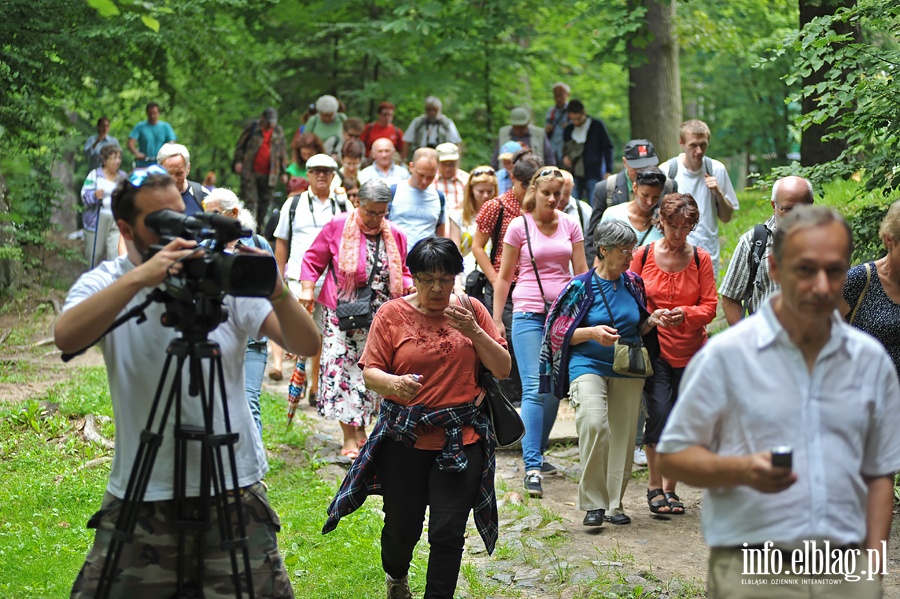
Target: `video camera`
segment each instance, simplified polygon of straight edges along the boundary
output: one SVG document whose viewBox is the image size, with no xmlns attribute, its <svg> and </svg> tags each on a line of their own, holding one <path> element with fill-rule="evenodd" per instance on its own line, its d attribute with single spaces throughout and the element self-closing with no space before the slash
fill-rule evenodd
<svg viewBox="0 0 900 599">
<path fill-rule="evenodd" d="M 273 257 L 226 252 L 227 243 L 233 240 L 251 236 L 253 232 L 243 228 L 239 220 L 215 214 L 200 213 L 190 216 L 168 209 L 164 209 L 147 215 L 144 222 L 147 228 L 161 235 L 160 245 L 151 247 L 144 259 L 148 259 L 174 238 L 181 238 L 200 242 L 211 240 L 209 244 L 204 244 L 205 252 L 202 257 L 184 260 L 181 272 L 165 279 L 166 291 L 174 300 L 183 301 L 205 298 L 219 298 L 226 294 L 247 297 L 270 297 L 274 290 L 277 267 Z"/>
</svg>

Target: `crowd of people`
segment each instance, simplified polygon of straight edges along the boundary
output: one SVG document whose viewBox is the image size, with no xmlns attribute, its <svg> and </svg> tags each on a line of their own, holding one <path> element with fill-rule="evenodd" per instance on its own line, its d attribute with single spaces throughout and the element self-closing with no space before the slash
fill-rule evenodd
<svg viewBox="0 0 900 599">
<path fill-rule="evenodd" d="M 341 454 L 354 463 L 328 513 L 327 532 L 374 491 L 385 497 L 382 555 L 388 598 L 411 598 L 407 577 L 413 549 L 422 532 L 425 508 L 430 505 L 426 597 L 453 597 L 470 511 L 490 552 L 497 540 L 497 509 L 493 483 L 495 441 L 483 405 L 482 370 L 493 375 L 508 398 L 520 403 L 525 432 L 521 445 L 524 493 L 542 498 L 544 478 L 559 472 L 544 456 L 562 398 L 574 407 L 581 473 L 576 501 L 586 527 L 631 523 L 622 501 L 641 445 L 648 465 L 647 508 L 652 517 L 683 515 L 686 509 L 675 489 L 679 481 L 708 488 L 702 526 L 712 547 L 710 595 L 733 588 L 736 550 L 771 541 L 788 550 L 805 539 L 833 540 L 840 546 L 878 549 L 886 536 L 884 482 L 900 465 L 900 444 L 885 433 L 900 413 L 897 371 L 900 352 L 900 203 L 892 206 L 879 232 L 887 250 L 885 258 L 849 269 L 851 238 L 841 217 L 814 205 L 813 185 L 801 177 L 784 177 L 772 187 L 772 217 L 743 234 L 721 277 L 718 222 L 729 222 L 739 203 L 725 164 L 708 156 L 711 129 L 696 118 L 681 124 L 678 155 L 662 163 L 651 140 L 634 138 L 624 145 L 622 169 L 615 173 L 612 143 L 603 121 L 590 115 L 565 83 L 557 83 L 542 127 L 526 107 L 514 107 L 498 135 L 490 164 L 462 170 L 465 144 L 439 98 L 430 96 L 405 131 L 393 124 L 395 105 L 382 101 L 372 123 L 350 116 L 335 96 L 320 96 L 290 137 L 270 107 L 242 131 L 231 163 L 240 180 L 239 193 L 190 180 L 190 155 L 153 102 L 127 142 L 138 168 L 129 175 L 120 169 L 123 154 L 104 117 L 83 149 L 92 166 L 82 190 L 88 272 L 74 286 L 55 330 L 60 349 L 75 350 L 98 337 L 112 319 L 196 254 L 193 241 L 175 240 L 150 257 L 145 250 L 159 239 L 143 218 L 164 207 L 190 215 L 205 211 L 237 219 L 253 234 L 232 242 L 226 251 L 274 254 L 278 277 L 268 303 L 261 299 L 236 301 L 223 342 L 236 372 L 226 373 L 248 401 L 233 405 L 241 486 L 270 509 L 258 486 L 266 471 L 259 398 L 263 376 L 281 380 L 286 350 L 292 351 L 291 401 L 307 400 L 323 418 L 339 421 L 343 434 Z M 102 340 L 119 431 L 138 428 L 147 414 L 125 404 L 121 378 L 144 328 Z M 90 596 L 108 536 L 100 534 L 75 587 L 80 596 Z M 260 583 L 265 597 L 291 597 L 279 557 Z M 122 481 L 131 465 L 128 449 L 118 453 L 104 506 L 122 499 Z M 719 298 L 730 329 L 710 341 L 705 328 L 716 316 Z M 173 489 L 159 481 L 147 492 L 149 504 L 172 501 Z M 770 449 L 793 445 L 793 468 L 772 464 Z M 854 500 L 835 521 L 834 489 L 849 489 Z M 825 442 L 841 446 L 841 468 L 824 467 Z M 785 524 L 799 507 L 816 505 L 810 524 Z M 277 555 L 272 521 L 269 536 L 252 550 Z M 776 401 L 784 394 L 781 375 L 803 404 Z M 94 295 L 106 311 L 89 312 L 81 301 Z M 762 525 L 746 527 L 760 506 L 768 506 Z M 170 542 L 171 531 L 156 539 L 148 528 L 142 543 Z M 271 207 L 278 186 L 288 189 L 282 206 Z M 140 569 L 140 551 L 129 555 L 131 567 Z M 154 344 L 173 335 L 157 327 Z"/>
</svg>

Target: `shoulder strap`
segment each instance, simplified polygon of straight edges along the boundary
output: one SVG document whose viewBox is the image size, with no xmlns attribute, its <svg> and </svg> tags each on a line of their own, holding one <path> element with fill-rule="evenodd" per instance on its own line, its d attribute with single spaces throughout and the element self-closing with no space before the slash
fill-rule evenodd
<svg viewBox="0 0 900 599">
<path fill-rule="evenodd" d="M 705 171 L 707 175 L 713 176 L 712 160 L 708 157 L 704 156 L 703 161 Z"/>
<path fill-rule="evenodd" d="M 256 232 L 252 232 L 252 239 L 255 247 L 260 248 L 262 247 L 258 236 Z"/>
<path fill-rule="evenodd" d="M 542 285 L 539 275 L 538 270 L 532 248 L 529 229 L 526 217 L 523 213 L 522 217 L 525 230 L 527 245 L 529 250 L 530 258 L 534 273 L 543 301 L 547 303 L 546 297 Z"/>
<path fill-rule="evenodd" d="M 289 210 L 288 233 L 287 245 L 288 253 L 291 251 L 291 247 L 293 228 L 295 218 L 298 204 L 300 199 L 300 192 L 293 197 L 291 205 Z"/>
<path fill-rule="evenodd" d="M 500 205 L 500 210 L 496 219 L 492 236 L 492 248 L 490 258 L 492 265 L 494 262 L 499 249 L 499 245 L 503 242 L 500 239 L 500 231 L 502 227 L 502 223 L 505 207 L 501 200 Z"/>
<path fill-rule="evenodd" d="M 581 226 L 582 232 L 584 235 L 585 231 L 585 226 L 583 210 L 580 200 L 576 199 L 575 201 L 576 205 L 576 209 L 578 214 L 579 222 Z"/>
<path fill-rule="evenodd" d="M 617 175 L 611 175 L 605 180 L 606 190 L 607 210 L 612 204 L 613 198 L 615 191 L 617 179 Z"/>
<path fill-rule="evenodd" d="M 750 314 L 749 303 L 752 296 L 758 272 L 760 266 L 765 252 L 768 235 L 768 230 L 764 224 L 756 224 L 753 229 L 750 252 L 748 259 L 749 275 L 747 285 L 742 296 L 741 302 L 744 312 Z"/>
<path fill-rule="evenodd" d="M 598 289 L 600 290 L 601 297 L 609 314 L 612 323 L 614 328 L 617 328 L 615 322 L 614 316 L 611 310 L 610 306 L 603 290 L 603 287 L 601 283 L 600 278 L 595 269 L 594 268 L 593 276 L 597 278 Z"/>
<path fill-rule="evenodd" d="M 650 246 L 653 244 L 646 244 L 645 246 L 644 244 L 644 249 L 641 261 L 642 270 L 645 265 L 648 257 Z"/>
<path fill-rule="evenodd" d="M 693 248 L 693 255 L 695 264 L 698 270 L 700 266 L 700 262 L 698 250 L 696 245 L 694 245 Z"/>
<path fill-rule="evenodd" d="M 442 191 L 438 190 L 437 191 L 439 197 L 440 209 L 438 223 L 438 227 L 444 220 L 446 199 L 445 195 Z"/>
<path fill-rule="evenodd" d="M 674 180 L 677 174 L 678 166 L 677 162 L 678 158 L 676 157 L 669 160 L 667 164 L 668 164 L 668 175 L 669 179 L 673 179 Z"/>
<path fill-rule="evenodd" d="M 390 184 L 389 188 L 392 201 L 395 197 L 397 189 L 397 184 Z M 388 212 L 386 216 L 387 220 L 392 220 L 392 216 L 393 202 L 388 206 Z"/>
<path fill-rule="evenodd" d="M 872 276 L 872 272 L 870 267 L 870 263 L 865 263 L 866 275 L 866 281 L 862 291 L 850 316 L 848 323 L 852 325 L 855 319 L 858 310 L 862 303 L 870 284 Z"/>
</svg>

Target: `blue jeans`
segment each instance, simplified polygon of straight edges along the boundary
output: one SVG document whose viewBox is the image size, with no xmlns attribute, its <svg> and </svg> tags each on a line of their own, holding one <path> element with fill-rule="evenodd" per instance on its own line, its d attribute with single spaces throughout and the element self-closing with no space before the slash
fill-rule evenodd
<svg viewBox="0 0 900 599">
<path fill-rule="evenodd" d="M 525 435 L 522 440 L 523 457 L 526 471 L 540 470 L 543 462 L 543 453 L 548 444 L 550 433 L 556 418 L 560 400 L 551 393 L 539 393 L 539 375 L 540 349 L 546 315 L 542 313 L 524 312 L 517 312 L 513 314 L 512 331 L 512 342 L 516 356 L 522 387 L 522 397 L 521 414 L 525 427 Z"/>
<path fill-rule="evenodd" d="M 266 342 L 255 342 L 251 340 L 247 348 L 245 356 L 245 393 L 254 420 L 261 435 L 262 431 L 260 399 L 261 387 L 267 360 L 267 351 Z"/>
</svg>

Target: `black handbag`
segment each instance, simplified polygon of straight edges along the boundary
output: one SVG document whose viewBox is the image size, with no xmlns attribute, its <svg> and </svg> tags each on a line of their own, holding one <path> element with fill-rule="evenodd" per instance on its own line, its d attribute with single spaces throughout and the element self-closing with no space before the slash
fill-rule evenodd
<svg viewBox="0 0 900 599">
<path fill-rule="evenodd" d="M 486 409 L 495 435 L 496 445 L 500 447 L 507 447 L 513 445 L 522 439 L 525 433 L 524 423 L 520 415 L 512 403 L 506 396 L 498 381 L 494 378 L 491 372 L 481 364 L 475 379 L 484 391 Z M 475 309 L 467 295 L 458 295 L 459 304 L 467 309 L 475 316 Z"/>
<path fill-rule="evenodd" d="M 476 269 L 470 272 L 466 277 L 464 290 L 466 295 L 476 298 L 483 303 L 485 302 L 485 289 L 488 282 L 487 276 L 476 266 Z M 501 202 L 500 210 L 496 220 L 492 236 L 492 248 L 490 256 L 490 260 L 493 265 L 501 241 L 499 237 L 503 219 L 504 207 Z"/>
<path fill-rule="evenodd" d="M 356 299 L 352 301 L 337 300 L 336 311 L 339 329 L 345 331 L 368 328 L 372 324 L 373 314 L 372 304 L 374 297 L 371 287 L 375 273 L 379 265 L 379 252 L 381 236 L 376 239 L 374 263 L 365 287 L 357 289 Z M 332 273 L 337 286 L 337 276 L 332 266 Z"/>
</svg>

